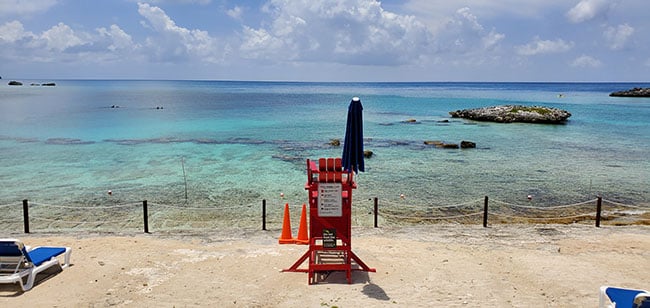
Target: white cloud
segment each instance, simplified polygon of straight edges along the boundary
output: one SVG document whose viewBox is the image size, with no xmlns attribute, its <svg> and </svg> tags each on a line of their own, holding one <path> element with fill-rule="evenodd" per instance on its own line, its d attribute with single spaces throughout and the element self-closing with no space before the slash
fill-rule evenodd
<svg viewBox="0 0 650 308">
<path fill-rule="evenodd" d="M 597 59 L 590 56 L 585 55 L 581 55 L 581 56 L 575 59 L 571 64 L 572 67 L 576 67 L 593 68 L 599 67 L 602 65 L 601 61 Z"/>
<path fill-rule="evenodd" d="M 86 42 L 74 33 L 74 31 L 68 26 L 62 23 L 60 23 L 45 31 L 40 37 L 46 41 L 46 48 L 59 51 L 63 51 L 71 47 L 82 45 Z"/>
<path fill-rule="evenodd" d="M 205 5 L 209 4 L 213 1 L 211 0 L 133 0 L 133 2 L 144 3 L 157 4 L 155 5 L 166 4 L 194 4 Z"/>
<path fill-rule="evenodd" d="M 86 49 L 93 44 L 89 39 L 89 35 L 85 33 L 77 33 L 64 23 L 60 23 L 38 34 L 25 30 L 23 24 L 18 21 L 13 21 L 0 26 L 0 50 L 2 50 L 2 58 L 14 61 L 53 62 L 66 62 L 72 60 L 81 60 L 81 56 L 77 53 L 82 49 Z"/>
<path fill-rule="evenodd" d="M 211 62 L 220 62 L 221 56 L 217 48 L 217 40 L 213 38 L 205 31 L 196 29 L 190 30 L 186 28 L 178 26 L 163 10 L 158 7 L 152 6 L 146 3 L 138 3 L 138 13 L 147 20 L 143 24 L 154 31 L 154 35 L 146 38 L 146 46 L 152 53 L 150 54 L 155 61 L 166 62 L 187 61 L 194 57 L 200 57 L 202 61 Z"/>
<path fill-rule="evenodd" d="M 605 14 L 610 7 L 610 1 L 606 0 L 582 0 L 568 11 L 566 15 L 570 22 L 575 23 L 579 23 L 583 22 L 588 21 L 598 16 Z"/>
<path fill-rule="evenodd" d="M 373 0 L 340 0 L 324 2 L 317 2 L 306 0 L 285 1 L 279 0 L 271 0 L 263 10 L 272 16 L 268 26 L 257 29 L 245 27 L 243 32 L 242 55 L 248 58 L 274 58 L 278 60 L 292 59 L 297 61 L 318 62 L 328 62 L 369 65 L 394 65 L 408 63 L 420 57 L 431 49 L 431 37 L 425 26 L 412 16 L 395 14 L 384 10 L 380 2 Z"/>
<path fill-rule="evenodd" d="M 2 55 L 8 59 L 21 60 L 27 59 L 38 62 L 101 61 L 110 59 L 117 60 L 120 55 L 124 55 L 136 50 L 139 46 L 135 44 L 130 36 L 116 25 L 112 25 L 108 28 L 98 28 L 95 33 L 77 32 L 64 23 L 60 23 L 38 34 L 25 30 L 23 24 L 18 21 L 12 21 L 0 26 L 0 48 L 4 51 Z"/>
<path fill-rule="evenodd" d="M 242 16 L 244 11 L 242 7 L 238 6 L 233 7 L 235 8 L 229 9 L 226 12 L 227 15 L 236 20 L 241 20 Z"/>
<path fill-rule="evenodd" d="M 479 23 L 477 16 L 472 13 L 467 6 L 457 10 L 453 16 L 441 30 L 437 33 L 436 37 L 440 50 L 458 53 L 477 52 L 481 52 L 492 49 L 505 38 L 505 35 L 497 32 L 493 29 L 488 32 L 485 30 L 484 26 Z"/>
<path fill-rule="evenodd" d="M 158 7 L 150 5 L 146 3 L 138 3 L 138 13 L 142 16 L 148 21 L 150 26 L 155 30 L 159 32 L 171 32 L 182 33 L 184 34 L 189 32 L 189 30 L 182 28 L 178 27 L 175 23 L 163 10 Z"/>
<path fill-rule="evenodd" d="M 482 38 L 483 44 L 484 45 L 486 49 L 491 49 L 495 46 L 505 38 L 505 35 L 501 33 L 497 33 L 493 28 L 488 34 Z"/>
<path fill-rule="evenodd" d="M 456 15 L 460 17 L 455 19 L 455 22 L 461 24 L 459 25 L 463 25 L 465 24 L 471 29 L 478 32 L 483 31 L 483 26 L 478 23 L 478 18 L 470 12 L 470 8 L 468 7 L 463 7 L 463 8 L 457 10 Z"/>
<path fill-rule="evenodd" d="M 477 15 L 491 18 L 495 16 L 508 15 L 518 16 L 528 18 L 538 18 L 540 12 L 550 8 L 553 9 L 566 6 L 567 0 L 526 0 L 525 5 L 519 0 L 500 0 L 496 1 L 474 0 L 453 1 L 445 0 L 409 0 L 405 1 L 404 8 L 414 13 L 433 14 L 437 14 L 441 17 L 451 14 L 460 7 L 469 7 Z"/>
<path fill-rule="evenodd" d="M 625 46 L 629 38 L 634 34 L 635 30 L 634 28 L 627 24 L 622 24 L 615 27 L 610 26 L 606 28 L 603 34 L 605 38 L 609 45 L 609 49 L 616 50 L 623 49 Z"/>
<path fill-rule="evenodd" d="M 531 56 L 541 54 L 558 53 L 565 52 L 569 50 L 573 47 L 574 43 L 572 42 L 566 42 L 561 39 L 553 40 L 541 40 L 540 38 L 536 37 L 533 41 L 525 45 L 515 46 L 515 51 L 520 55 L 527 56 Z"/>
<path fill-rule="evenodd" d="M 111 51 L 126 50 L 131 50 L 136 48 L 131 36 L 128 34 L 117 25 L 111 25 L 109 29 L 103 28 L 98 28 L 97 31 L 100 35 L 100 37 L 106 37 L 110 42 L 107 49 Z"/>
<path fill-rule="evenodd" d="M 20 40 L 25 39 L 29 39 L 34 37 L 33 33 L 25 31 L 22 23 L 18 21 L 12 21 L 6 23 L 0 27 L 0 42 L 9 43 L 14 43 Z"/>
<path fill-rule="evenodd" d="M 46 11 L 53 6 L 57 4 L 57 0 L 0 0 L 0 16 L 5 15 L 25 15 L 37 13 L 41 13 Z"/>
<path fill-rule="evenodd" d="M 272 54 L 275 54 L 282 50 L 283 44 L 281 40 L 265 30 L 266 29 L 255 29 L 245 26 L 243 34 L 246 39 L 244 41 L 240 46 L 240 50 L 243 52 L 242 56 L 252 59 L 266 59 L 271 58 Z"/>
<path fill-rule="evenodd" d="M 66 24 L 61 22 L 39 34 L 35 34 L 25 30 L 23 24 L 19 21 L 8 22 L 0 26 L 0 38 L 1 58 L 15 60 L 26 59 L 42 62 L 57 62 L 80 61 L 90 62 L 121 61 L 128 59 L 132 61 L 140 61 L 145 57 L 151 59 L 155 62 L 184 62 L 191 61 L 216 63 L 222 61 L 224 51 L 218 51 L 216 40 L 205 31 L 187 29 L 179 26 L 160 9 L 140 2 L 138 11 L 146 20 L 145 25 L 154 32 L 141 43 L 134 42 L 134 38 L 116 24 L 106 27 L 97 28 L 94 33 L 75 30 Z"/>
</svg>

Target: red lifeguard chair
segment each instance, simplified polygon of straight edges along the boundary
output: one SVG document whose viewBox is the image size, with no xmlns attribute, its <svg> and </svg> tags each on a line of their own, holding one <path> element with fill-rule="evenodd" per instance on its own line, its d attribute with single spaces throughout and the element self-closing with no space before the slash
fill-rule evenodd
<svg viewBox="0 0 650 308">
<path fill-rule="evenodd" d="M 305 188 L 309 195 L 309 250 L 288 269 L 282 270 L 286 272 L 309 272 L 308 279 L 309 284 L 317 283 L 326 274 L 333 271 L 345 271 L 348 283 L 351 283 L 351 271 L 377 272 L 374 268 L 370 268 L 352 251 L 351 240 L 351 217 L 352 189 L 357 189 L 354 181 L 352 172 L 343 171 L 340 158 L 319 158 L 318 165 L 307 159 L 307 181 Z M 308 259 L 308 269 L 299 268 Z"/>
</svg>

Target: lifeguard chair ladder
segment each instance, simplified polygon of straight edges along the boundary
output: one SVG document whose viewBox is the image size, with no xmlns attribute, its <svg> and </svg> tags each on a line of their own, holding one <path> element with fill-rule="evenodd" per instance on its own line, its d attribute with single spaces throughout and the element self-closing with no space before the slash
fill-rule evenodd
<svg viewBox="0 0 650 308">
<path fill-rule="evenodd" d="M 313 161 L 307 160 L 307 181 L 305 188 L 309 195 L 309 227 L 310 233 L 309 250 L 288 269 L 282 270 L 288 272 L 308 272 L 308 284 L 315 284 L 332 271 L 342 271 L 346 273 L 346 280 L 350 285 L 352 271 L 376 272 L 375 268 L 370 268 L 352 251 L 351 240 L 351 217 L 352 189 L 357 189 L 354 181 L 352 172 L 343 171 L 340 158 L 320 158 L 317 166 Z M 309 261 L 307 270 L 299 267 L 307 260 Z"/>
</svg>

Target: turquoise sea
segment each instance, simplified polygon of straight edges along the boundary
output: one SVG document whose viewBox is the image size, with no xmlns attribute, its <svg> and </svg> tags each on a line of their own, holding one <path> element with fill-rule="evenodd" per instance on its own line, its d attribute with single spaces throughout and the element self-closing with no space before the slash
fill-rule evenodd
<svg viewBox="0 0 650 308">
<path fill-rule="evenodd" d="M 19 204 L 25 199 L 41 204 L 99 207 L 144 200 L 161 205 L 195 207 L 229 207 L 256 213 L 263 198 L 272 206 L 307 202 L 305 160 L 323 157 L 340 157 L 343 148 L 329 145 L 330 139 L 344 139 L 347 106 L 354 95 L 360 97 L 364 108 L 365 148 L 375 153 L 366 163 L 366 172 L 357 175 L 358 187 L 352 201 L 366 206 L 372 197 L 396 206 L 441 205 L 461 203 L 487 197 L 514 203 L 525 202 L 528 195 L 534 196 L 534 206 L 550 206 L 591 200 L 597 195 L 619 202 L 647 206 L 650 202 L 650 98 L 609 98 L 609 92 L 650 85 L 642 83 L 310 83 L 286 82 L 78 80 L 46 80 L 56 82 L 56 87 L 28 86 L 32 81 L 23 79 L 25 86 L 0 85 L 0 205 Z M 573 114 L 565 125 L 485 123 L 449 118 L 448 111 L 501 104 L 543 105 L 567 110 Z M 465 140 L 476 142 L 477 149 L 442 149 L 423 144 L 426 139 L 455 143 Z"/>
</svg>

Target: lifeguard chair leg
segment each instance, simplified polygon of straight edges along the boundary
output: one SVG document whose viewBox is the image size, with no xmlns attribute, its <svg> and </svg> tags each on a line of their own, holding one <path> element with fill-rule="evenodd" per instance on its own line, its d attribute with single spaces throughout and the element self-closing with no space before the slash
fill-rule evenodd
<svg viewBox="0 0 650 308">
<path fill-rule="evenodd" d="M 283 269 L 282 272 L 307 272 L 310 270 L 306 269 L 302 269 L 298 268 L 305 262 L 306 259 L 310 257 L 311 251 L 312 250 L 308 250 L 308 251 L 304 253 L 302 257 L 297 260 L 291 267 L 287 269 Z"/>
<path fill-rule="evenodd" d="M 357 270 L 371 272 L 376 272 L 376 270 L 375 268 L 371 268 L 366 265 L 354 252 L 350 251 L 351 256 L 354 261 L 362 268 Z"/>
</svg>

